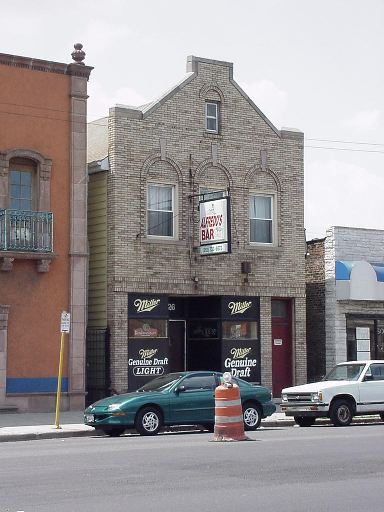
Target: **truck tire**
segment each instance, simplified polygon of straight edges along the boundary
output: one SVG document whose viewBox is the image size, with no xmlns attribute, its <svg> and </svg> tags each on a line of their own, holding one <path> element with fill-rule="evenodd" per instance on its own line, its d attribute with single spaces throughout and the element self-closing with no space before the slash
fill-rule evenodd
<svg viewBox="0 0 384 512">
<path fill-rule="evenodd" d="M 315 422 L 315 418 L 314 417 L 298 416 L 294 416 L 294 419 L 297 425 L 298 425 L 301 427 L 308 427 L 312 426 Z"/>
<path fill-rule="evenodd" d="M 330 412 L 330 418 L 334 426 L 347 426 L 351 423 L 353 416 L 353 410 L 352 406 L 350 402 L 344 399 L 339 399 L 334 401 L 331 407 Z"/>
</svg>

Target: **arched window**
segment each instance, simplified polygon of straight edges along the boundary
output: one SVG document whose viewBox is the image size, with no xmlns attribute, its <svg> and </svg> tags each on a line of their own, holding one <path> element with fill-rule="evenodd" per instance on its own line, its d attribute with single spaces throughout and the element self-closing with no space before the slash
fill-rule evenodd
<svg viewBox="0 0 384 512">
<path fill-rule="evenodd" d="M 36 193 L 36 164 L 28 159 L 15 158 L 11 159 L 9 168 L 8 205 L 9 209 L 15 210 L 30 211 L 35 210 L 37 202 Z"/>
</svg>

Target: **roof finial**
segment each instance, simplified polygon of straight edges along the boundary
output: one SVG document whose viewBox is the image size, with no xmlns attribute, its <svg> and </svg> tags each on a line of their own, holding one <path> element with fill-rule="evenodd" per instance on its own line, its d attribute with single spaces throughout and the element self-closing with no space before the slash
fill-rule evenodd
<svg viewBox="0 0 384 512">
<path fill-rule="evenodd" d="M 71 55 L 76 64 L 84 65 L 84 62 L 82 62 L 85 58 L 85 52 L 82 50 L 83 46 L 81 43 L 75 43 L 74 46 L 75 50 L 73 51 Z"/>
</svg>

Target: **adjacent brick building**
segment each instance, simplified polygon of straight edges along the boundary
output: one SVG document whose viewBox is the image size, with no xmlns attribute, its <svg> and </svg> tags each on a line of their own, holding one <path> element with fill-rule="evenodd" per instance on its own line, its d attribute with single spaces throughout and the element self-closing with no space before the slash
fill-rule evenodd
<svg viewBox="0 0 384 512">
<path fill-rule="evenodd" d="M 63 386 L 63 409 L 80 409 L 84 406 L 85 386 L 85 348 L 87 249 L 86 222 L 87 184 L 86 161 L 86 118 L 87 82 L 92 68 L 83 65 L 84 53 L 79 43 L 72 54 L 74 62 L 67 64 L 0 53 L 0 327 L 0 409 L 13 408 L 23 411 L 49 411 L 55 409 L 60 340 L 60 320 L 62 311 L 71 312 L 72 328 L 66 340 Z"/>
<path fill-rule="evenodd" d="M 228 370 L 235 374 L 272 387 L 276 397 L 284 386 L 304 382 L 306 378 L 305 299 L 305 245 L 303 211 L 303 133 L 293 129 L 277 130 L 234 80 L 232 63 L 189 56 L 186 77 L 157 101 L 137 108 L 120 105 L 111 108 L 108 117 L 89 124 L 89 238 L 90 250 L 88 336 L 89 391 L 96 391 L 99 377 L 117 391 L 136 388 L 154 375 L 187 369 Z M 231 252 L 206 255 L 199 246 L 199 200 L 224 199 L 229 198 Z"/>
<path fill-rule="evenodd" d="M 307 266 L 307 329 L 308 351 L 308 376 L 312 380 L 329 370 L 333 365 L 344 360 L 367 359 L 384 359 L 384 231 L 376 230 L 335 226 L 327 230 L 325 239 L 308 241 Z"/>
</svg>

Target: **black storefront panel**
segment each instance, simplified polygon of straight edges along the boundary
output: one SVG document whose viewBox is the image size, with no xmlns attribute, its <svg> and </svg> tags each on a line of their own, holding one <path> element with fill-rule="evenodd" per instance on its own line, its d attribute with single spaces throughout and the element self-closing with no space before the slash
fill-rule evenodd
<svg viewBox="0 0 384 512">
<path fill-rule="evenodd" d="M 260 342 L 257 340 L 222 340 L 222 371 L 231 373 L 233 377 L 238 377 L 250 382 L 261 383 L 260 351 Z"/>
<path fill-rule="evenodd" d="M 254 319 L 258 320 L 260 312 L 260 306 L 259 297 L 245 296 L 223 296 L 221 299 L 221 317 L 228 320 L 235 319 Z"/>
<path fill-rule="evenodd" d="M 154 378 L 169 372 L 169 346 L 168 339 L 163 339 L 129 339 L 128 346 L 128 381 L 130 390 L 135 390 Z"/>
<path fill-rule="evenodd" d="M 128 316 L 131 318 L 168 318 L 169 315 L 168 310 L 168 296 L 159 294 L 128 294 Z"/>
<path fill-rule="evenodd" d="M 168 326 L 168 296 L 160 294 L 128 294 L 128 386 L 129 390 L 135 390 L 154 378 L 169 372 L 169 355 Z"/>
<path fill-rule="evenodd" d="M 260 383 L 261 377 L 260 354 L 260 335 L 259 331 L 260 309 L 260 304 L 259 297 L 245 296 L 226 296 L 221 299 L 222 331 L 221 360 L 222 371 L 228 371 L 235 377 L 241 378 L 250 382 Z"/>
</svg>

